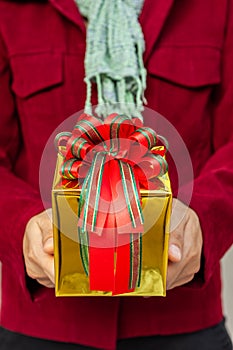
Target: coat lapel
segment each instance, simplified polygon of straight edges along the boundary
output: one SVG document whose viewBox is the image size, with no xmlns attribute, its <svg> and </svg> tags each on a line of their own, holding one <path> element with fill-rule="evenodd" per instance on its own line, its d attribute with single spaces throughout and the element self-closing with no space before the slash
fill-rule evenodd
<svg viewBox="0 0 233 350">
<path fill-rule="evenodd" d="M 75 24 L 85 33 L 86 30 L 84 22 L 76 4 L 74 0 L 49 0 L 49 1 L 60 13 L 71 21 Z"/>
<path fill-rule="evenodd" d="M 145 62 L 147 61 L 153 48 L 155 44 L 158 39 L 161 32 L 164 24 L 169 14 L 173 4 L 175 0 L 145 0 L 141 14 L 139 19 L 144 35 L 146 43 L 146 50 L 144 54 L 144 58 Z M 75 24 L 85 33 L 85 27 L 84 22 L 74 0 L 49 0 L 52 5 L 63 15 L 70 20 Z"/>
<path fill-rule="evenodd" d="M 141 24 L 145 39 L 146 45 L 146 49 L 144 55 L 144 59 L 146 63 L 153 49 L 155 44 L 158 39 L 167 18 L 173 5 L 175 0 L 145 0 L 145 1 L 139 20 Z"/>
</svg>

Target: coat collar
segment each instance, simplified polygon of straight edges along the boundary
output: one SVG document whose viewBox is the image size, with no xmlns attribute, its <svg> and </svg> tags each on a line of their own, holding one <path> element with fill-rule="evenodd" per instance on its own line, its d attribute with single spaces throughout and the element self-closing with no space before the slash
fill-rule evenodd
<svg viewBox="0 0 233 350">
<path fill-rule="evenodd" d="M 173 4 L 175 0 L 145 0 L 141 14 L 139 20 L 142 27 L 146 43 L 146 50 L 144 56 L 145 61 L 147 61 L 153 48 L 155 44 L 158 39 L 164 24 L 169 14 Z M 85 33 L 85 27 L 84 22 L 78 9 L 74 1 L 75 0 L 49 0 L 52 5 L 63 15 L 75 24 Z"/>
<path fill-rule="evenodd" d="M 85 25 L 81 15 L 74 0 L 49 0 L 49 1 L 60 13 L 71 21 L 75 24 L 85 33 Z"/>
<path fill-rule="evenodd" d="M 141 24 L 145 39 L 146 45 L 146 49 L 144 55 L 144 59 L 146 63 L 159 37 L 164 25 L 167 18 L 173 5 L 175 0 L 145 0 L 144 4 L 139 20 L 140 24 Z"/>
</svg>

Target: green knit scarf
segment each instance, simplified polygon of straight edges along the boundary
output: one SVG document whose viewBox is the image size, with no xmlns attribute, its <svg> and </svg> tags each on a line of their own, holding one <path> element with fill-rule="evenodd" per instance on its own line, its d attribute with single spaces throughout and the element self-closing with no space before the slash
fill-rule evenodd
<svg viewBox="0 0 233 350">
<path fill-rule="evenodd" d="M 96 109 L 96 113 L 104 117 L 113 112 L 124 114 L 131 117 L 138 117 L 142 119 L 141 113 L 143 109 L 144 95 L 144 91 L 146 87 L 146 72 L 143 62 L 144 41 L 143 34 L 138 19 L 143 4 L 143 0 L 75 0 L 82 15 L 88 20 L 85 62 L 85 81 L 87 85 L 87 93 L 85 107 L 85 113 L 91 113 L 91 94 L 93 82 L 97 84 L 98 100 L 98 105 Z"/>
</svg>

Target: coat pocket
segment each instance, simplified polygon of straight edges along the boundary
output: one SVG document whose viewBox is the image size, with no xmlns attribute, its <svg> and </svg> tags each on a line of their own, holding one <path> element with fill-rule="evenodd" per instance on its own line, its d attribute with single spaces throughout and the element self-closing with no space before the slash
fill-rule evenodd
<svg viewBox="0 0 233 350">
<path fill-rule="evenodd" d="M 221 79 L 221 52 L 219 49 L 210 47 L 180 46 L 161 46 L 155 50 L 152 54 L 147 67 L 149 75 L 155 76 L 164 80 L 166 80 L 175 84 L 190 88 L 204 87 L 206 86 L 220 83 Z"/>
<path fill-rule="evenodd" d="M 61 53 L 39 53 L 33 54 L 28 53 L 30 54 L 18 55 L 11 57 L 11 66 L 13 79 L 12 84 L 12 89 L 17 96 L 21 98 L 26 98 L 31 96 L 43 90 L 47 90 L 52 88 L 63 83 L 63 58 Z"/>
</svg>

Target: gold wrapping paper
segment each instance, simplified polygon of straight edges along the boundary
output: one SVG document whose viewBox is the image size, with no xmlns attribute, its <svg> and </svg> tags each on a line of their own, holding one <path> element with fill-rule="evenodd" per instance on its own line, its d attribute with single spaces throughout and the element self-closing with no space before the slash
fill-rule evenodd
<svg viewBox="0 0 233 350">
<path fill-rule="evenodd" d="M 80 193 L 80 189 L 74 188 L 65 188 L 61 184 L 61 177 L 59 172 L 62 162 L 62 158 L 59 154 L 58 157 L 52 192 L 53 223 L 54 235 L 55 280 L 55 290 L 56 296 L 112 296 L 111 292 L 94 291 L 90 291 L 89 286 L 89 280 L 85 273 L 81 262 L 77 230 L 77 220 L 78 202 Z M 168 256 L 168 247 L 170 216 L 171 212 L 172 196 L 169 178 L 167 174 L 159 178 L 162 184 L 161 189 L 150 191 L 143 190 L 141 191 L 144 220 L 144 233 L 142 239 L 142 273 L 140 287 L 136 288 L 134 292 L 119 294 L 122 296 L 166 296 L 166 279 Z"/>
</svg>

